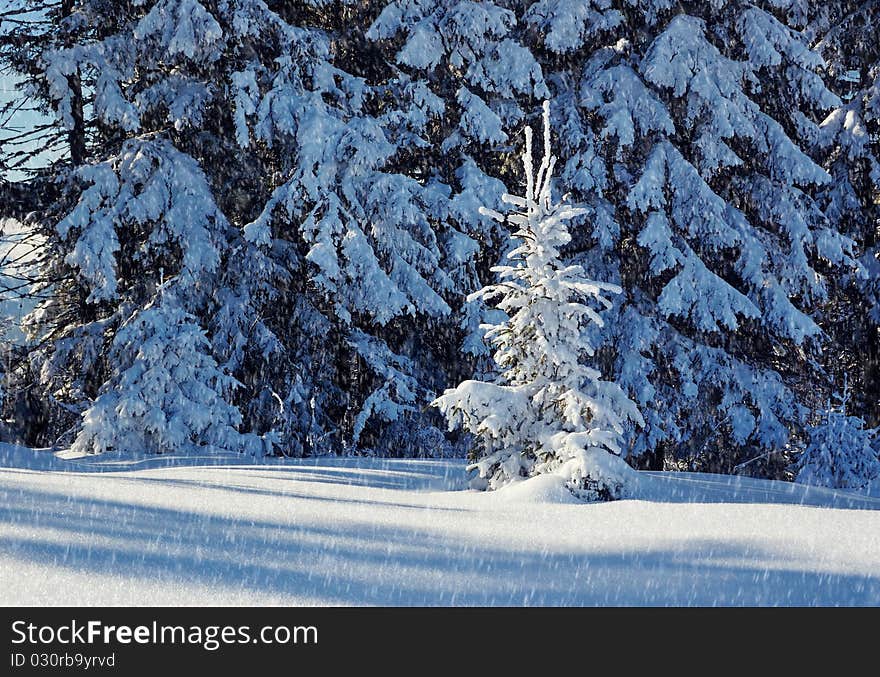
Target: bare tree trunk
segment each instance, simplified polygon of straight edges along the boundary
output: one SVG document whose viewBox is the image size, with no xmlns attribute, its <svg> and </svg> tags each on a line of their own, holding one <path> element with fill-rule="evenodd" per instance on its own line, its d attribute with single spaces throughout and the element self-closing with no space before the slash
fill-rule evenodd
<svg viewBox="0 0 880 677">
<path fill-rule="evenodd" d="M 81 77 L 78 68 L 75 74 L 68 75 L 67 80 L 71 93 L 71 114 L 73 125 L 68 134 L 71 161 L 74 166 L 82 165 L 85 160 L 86 150 L 85 136 L 84 109 Z M 62 0 L 61 8 L 63 17 L 66 18 L 72 15 L 75 0 Z"/>
</svg>

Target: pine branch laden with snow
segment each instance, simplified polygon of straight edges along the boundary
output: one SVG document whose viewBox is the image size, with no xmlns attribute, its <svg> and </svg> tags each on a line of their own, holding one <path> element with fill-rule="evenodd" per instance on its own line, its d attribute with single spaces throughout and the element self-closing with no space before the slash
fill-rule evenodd
<svg viewBox="0 0 880 677">
<path fill-rule="evenodd" d="M 249 438 L 238 434 L 237 427 L 241 421 L 240 412 L 228 402 L 229 394 L 239 384 L 219 367 L 209 352 L 210 344 L 195 317 L 185 311 L 173 294 L 163 294 L 160 298 L 138 313 L 117 332 L 113 342 L 114 371 L 99 395 L 83 415 L 83 426 L 71 448 L 73 452 L 86 454 L 113 451 L 126 455 L 138 455 L 144 453 L 194 453 L 200 451 L 243 451 Z"/>
<path fill-rule="evenodd" d="M 446 415 L 451 426 L 460 425 L 478 438 L 482 455 L 470 469 L 478 471 L 473 486 L 492 489 L 538 474 L 555 473 L 563 477 L 567 486 L 576 496 L 591 500 L 625 497 L 633 471 L 620 457 L 624 427 L 630 423 L 644 424 L 641 414 L 617 384 L 602 380 L 600 372 L 584 363 L 584 357 L 592 357 L 596 349 L 586 331 L 588 325 L 604 326 L 600 312 L 613 306 L 608 296 L 621 292 L 618 286 L 590 280 L 581 266 L 565 264 L 561 250 L 572 240 L 565 223 L 585 210 L 551 198 L 552 175 L 556 160 L 550 149 L 550 101 L 543 106 L 544 156 L 536 171 L 532 163 L 532 128 L 525 129 L 525 149 L 522 157 L 527 184 L 524 198 L 505 194 L 504 201 L 518 209 L 508 216 L 484 208 L 482 212 L 511 225 L 515 230 L 512 236 L 516 247 L 506 256 L 512 263 L 493 268 L 500 281 L 474 293 L 506 314 L 507 320 L 484 326 L 486 339 L 494 348 L 494 358 L 500 372 L 492 382 L 469 380 L 446 392 L 433 403 Z"/>
</svg>

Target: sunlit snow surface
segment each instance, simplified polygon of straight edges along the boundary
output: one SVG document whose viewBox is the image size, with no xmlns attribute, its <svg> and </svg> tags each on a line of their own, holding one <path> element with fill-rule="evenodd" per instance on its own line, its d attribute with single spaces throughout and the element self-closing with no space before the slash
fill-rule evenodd
<svg viewBox="0 0 880 677">
<path fill-rule="evenodd" d="M 104 458 L 65 461 L 47 453 L 0 445 L 0 605 L 190 605 L 195 604 L 444 605 L 880 605 L 880 498 L 781 483 L 710 475 L 641 473 L 638 500 L 588 505 L 575 503 L 554 478 L 539 478 L 492 494 L 464 490 L 464 466 L 458 461 L 328 459 L 245 464 L 239 458 L 157 459 L 115 464 Z"/>
</svg>

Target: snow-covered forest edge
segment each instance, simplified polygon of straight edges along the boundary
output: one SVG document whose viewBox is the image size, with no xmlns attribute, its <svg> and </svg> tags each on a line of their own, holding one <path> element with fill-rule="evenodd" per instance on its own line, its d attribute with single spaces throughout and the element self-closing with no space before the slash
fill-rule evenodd
<svg viewBox="0 0 880 677">
<path fill-rule="evenodd" d="M 97 0 L 0 0 L 0 69 L 18 93 L 1 111 L 0 163 L 9 181 L 1 182 L 3 328 L 1 437 L 9 443 L 122 462 L 164 457 L 261 459 L 277 481 L 321 456 L 328 469 L 350 467 L 335 456 L 448 459 L 424 467 L 469 470 L 472 489 L 492 489 L 560 478 L 568 495 L 582 499 L 638 498 L 667 481 L 633 469 L 716 474 L 708 483 L 736 503 L 745 481 L 717 479 L 726 474 L 870 492 L 880 473 L 880 45 L 880 0 L 713 0 L 706 2 L 659 0 L 145 0 L 129 4 Z M 51 501 L 54 464 L 46 478 L 4 470 Z M 95 521 L 122 507 L 70 498 Z M 465 494 L 437 501 L 494 501 Z M 860 590 L 876 601 L 876 580 Z"/>
</svg>

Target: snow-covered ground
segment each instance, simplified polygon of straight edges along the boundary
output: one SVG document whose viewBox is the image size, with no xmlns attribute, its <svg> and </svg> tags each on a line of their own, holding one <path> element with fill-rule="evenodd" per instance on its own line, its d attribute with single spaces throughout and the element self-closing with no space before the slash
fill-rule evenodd
<svg viewBox="0 0 880 677">
<path fill-rule="evenodd" d="M 464 490 L 464 467 L 459 461 L 324 459 L 277 463 L 242 463 L 240 459 L 153 459 L 119 464 L 102 459 L 64 460 L 47 453 L 0 444 L 0 605 L 188 605 L 192 604 L 453 605 L 880 605 L 880 498 L 774 482 L 708 475 L 640 473 L 639 498 L 607 504 L 576 504 L 554 479 L 540 478 L 492 494 Z"/>
</svg>

